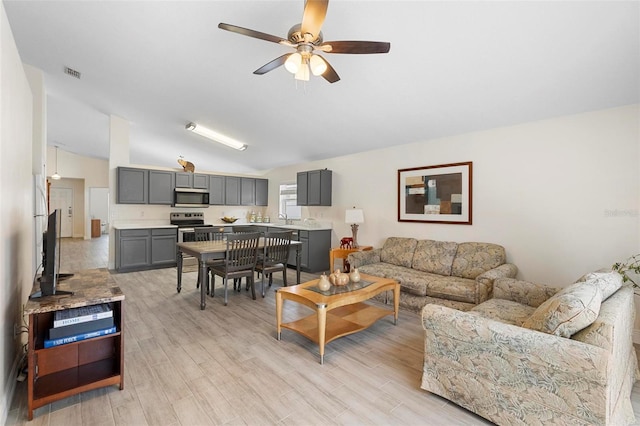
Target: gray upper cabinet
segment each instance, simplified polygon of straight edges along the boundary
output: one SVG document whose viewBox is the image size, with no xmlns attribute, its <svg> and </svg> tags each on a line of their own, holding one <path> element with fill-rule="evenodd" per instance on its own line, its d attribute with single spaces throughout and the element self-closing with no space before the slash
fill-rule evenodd
<svg viewBox="0 0 640 426">
<path fill-rule="evenodd" d="M 325 169 L 297 173 L 297 205 L 320 206 L 332 206 L 332 171 Z"/>
<path fill-rule="evenodd" d="M 150 170 L 149 173 L 149 193 L 148 204 L 156 204 L 171 205 L 173 202 L 173 196 L 175 184 L 175 172 L 166 171 Z"/>
<path fill-rule="evenodd" d="M 211 175 L 209 177 L 210 205 L 225 205 L 225 176 Z"/>
<path fill-rule="evenodd" d="M 225 205 L 240 205 L 240 177 L 235 177 L 227 176 L 225 179 Z"/>
<path fill-rule="evenodd" d="M 205 174 L 196 174 L 188 172 L 176 172 L 175 183 L 175 188 L 184 188 L 205 189 L 209 189 L 209 175 Z"/>
<path fill-rule="evenodd" d="M 255 178 L 249 178 L 241 177 L 241 189 L 240 193 L 241 197 L 241 205 L 255 205 Z"/>
<path fill-rule="evenodd" d="M 241 178 L 241 205 L 245 205 L 249 206 L 253 205 L 258 206 L 268 206 L 268 179 L 244 178 Z"/>
<path fill-rule="evenodd" d="M 193 174 L 193 186 L 191 186 L 195 189 L 209 189 L 209 175 L 205 174 Z"/>
<path fill-rule="evenodd" d="M 208 190 L 210 195 L 209 200 L 209 205 L 227 205 L 268 206 L 268 179 L 261 179 L 242 177 L 190 173 L 161 170 L 154 170 L 126 167 L 117 167 L 117 203 L 128 204 L 142 204 L 173 205 L 175 188 L 187 188 Z"/>
<path fill-rule="evenodd" d="M 175 187 L 178 188 L 192 188 L 193 186 L 193 173 L 185 172 L 175 172 Z"/>
<path fill-rule="evenodd" d="M 148 192 L 149 170 L 124 167 L 118 167 L 117 172 L 117 203 L 124 204 L 148 204 Z"/>
<path fill-rule="evenodd" d="M 258 206 L 268 206 L 268 179 L 255 179 L 255 204 Z"/>
</svg>

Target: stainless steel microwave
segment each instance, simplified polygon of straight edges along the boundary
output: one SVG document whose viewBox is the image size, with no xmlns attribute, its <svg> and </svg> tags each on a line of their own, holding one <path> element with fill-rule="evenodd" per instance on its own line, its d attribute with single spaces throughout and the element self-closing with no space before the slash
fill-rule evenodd
<svg viewBox="0 0 640 426">
<path fill-rule="evenodd" d="M 173 207 L 209 207 L 209 192 L 204 189 L 175 188 L 174 195 L 174 200 Z"/>
</svg>

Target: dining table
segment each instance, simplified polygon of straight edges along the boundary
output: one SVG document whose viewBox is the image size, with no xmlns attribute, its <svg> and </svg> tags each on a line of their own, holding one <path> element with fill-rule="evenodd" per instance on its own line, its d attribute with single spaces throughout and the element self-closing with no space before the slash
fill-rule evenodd
<svg viewBox="0 0 640 426">
<path fill-rule="evenodd" d="M 177 254 L 177 292 L 181 293 L 182 283 L 183 255 L 192 256 L 198 260 L 200 294 L 201 292 L 200 309 L 203 310 L 206 308 L 207 281 L 207 262 L 220 259 L 224 259 L 226 255 L 227 245 L 227 241 L 200 241 L 196 242 L 181 242 L 176 244 Z M 300 285 L 301 269 L 300 271 L 302 242 L 298 241 L 291 241 L 290 246 L 290 250 L 296 249 L 296 282 Z M 259 252 L 264 249 L 265 239 L 260 237 L 258 248 Z"/>
</svg>

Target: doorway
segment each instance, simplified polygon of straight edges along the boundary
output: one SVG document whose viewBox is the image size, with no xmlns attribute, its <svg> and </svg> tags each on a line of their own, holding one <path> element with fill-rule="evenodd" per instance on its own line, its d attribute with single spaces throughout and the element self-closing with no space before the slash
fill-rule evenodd
<svg viewBox="0 0 640 426">
<path fill-rule="evenodd" d="M 61 209 L 61 237 L 72 237 L 73 227 L 73 192 L 72 188 L 50 187 L 50 211 L 57 209 Z"/>
</svg>

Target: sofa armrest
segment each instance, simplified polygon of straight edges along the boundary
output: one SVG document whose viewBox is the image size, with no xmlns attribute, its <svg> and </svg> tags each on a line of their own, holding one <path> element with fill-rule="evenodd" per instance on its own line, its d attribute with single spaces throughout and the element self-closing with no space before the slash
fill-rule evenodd
<svg viewBox="0 0 640 426">
<path fill-rule="evenodd" d="M 357 268 L 369 264 L 381 262 L 380 257 L 381 249 L 379 248 L 377 249 L 363 251 L 353 252 L 348 255 L 347 260 L 352 268 Z"/>
<path fill-rule="evenodd" d="M 506 263 L 497 267 L 484 272 L 476 277 L 476 280 L 484 284 L 493 284 L 494 281 L 499 278 L 513 278 L 516 276 L 518 269 L 514 264 Z"/>
<path fill-rule="evenodd" d="M 558 292 L 561 289 L 544 285 L 511 278 L 499 278 L 494 281 L 493 298 L 508 300 L 536 308 L 549 298 Z"/>
<path fill-rule="evenodd" d="M 422 309 L 422 321 L 425 331 L 424 364 L 422 388 L 445 397 L 476 412 L 487 414 L 486 409 L 495 411 L 500 416 L 498 403 L 527 394 L 525 404 L 529 407 L 543 407 L 557 413 L 566 413 L 575 419 L 577 412 L 583 423 L 604 423 L 606 418 L 607 402 L 605 397 L 608 383 L 608 369 L 609 355 L 607 351 L 599 347 L 568 339 L 519 327 L 438 305 L 428 304 Z M 563 419 L 556 419 L 560 424 Z"/>
</svg>

